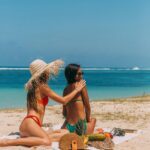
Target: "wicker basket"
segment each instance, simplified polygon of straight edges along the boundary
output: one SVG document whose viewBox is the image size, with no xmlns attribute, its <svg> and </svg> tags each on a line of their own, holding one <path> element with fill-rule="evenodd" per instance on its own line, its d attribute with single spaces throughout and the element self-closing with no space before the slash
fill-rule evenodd
<svg viewBox="0 0 150 150">
<path fill-rule="evenodd" d="M 66 135 L 62 136 L 59 142 L 59 148 L 62 150 L 73 150 L 82 149 L 80 150 L 85 149 L 85 144 L 84 146 L 83 139 L 81 137 L 74 133 L 67 133 L 69 134 L 64 134 Z M 75 145 L 72 144 L 75 143 Z M 74 149 L 73 147 L 74 145 Z"/>
</svg>

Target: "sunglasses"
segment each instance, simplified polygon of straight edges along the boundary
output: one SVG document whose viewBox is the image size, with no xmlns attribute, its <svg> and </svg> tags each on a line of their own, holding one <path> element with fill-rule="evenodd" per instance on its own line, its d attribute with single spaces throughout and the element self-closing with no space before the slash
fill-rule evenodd
<svg viewBox="0 0 150 150">
<path fill-rule="evenodd" d="M 78 72 L 77 75 L 80 76 L 84 74 L 83 72 Z"/>
</svg>

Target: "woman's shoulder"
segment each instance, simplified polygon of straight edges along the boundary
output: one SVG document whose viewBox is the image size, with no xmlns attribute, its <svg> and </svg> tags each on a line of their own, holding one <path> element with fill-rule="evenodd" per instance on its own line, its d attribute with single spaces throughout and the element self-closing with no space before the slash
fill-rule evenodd
<svg viewBox="0 0 150 150">
<path fill-rule="evenodd" d="M 41 94 L 45 93 L 49 93 L 47 92 L 51 89 L 50 88 L 47 84 L 42 84 L 39 86 L 39 90 Z"/>
<path fill-rule="evenodd" d="M 73 91 L 75 87 L 75 85 L 74 84 L 71 84 L 67 85 L 64 89 L 64 93 L 68 94 L 69 93 Z"/>
<path fill-rule="evenodd" d="M 65 87 L 66 90 L 74 90 L 75 86 L 74 82 L 73 84 L 70 84 Z"/>
</svg>

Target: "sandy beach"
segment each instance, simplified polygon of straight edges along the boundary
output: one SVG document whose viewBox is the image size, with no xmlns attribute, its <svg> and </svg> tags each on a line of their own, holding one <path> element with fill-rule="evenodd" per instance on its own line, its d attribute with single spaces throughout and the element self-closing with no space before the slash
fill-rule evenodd
<svg viewBox="0 0 150 150">
<path fill-rule="evenodd" d="M 97 120 L 96 127 L 107 128 L 113 128 L 115 127 L 131 129 L 142 130 L 143 132 L 144 133 L 130 140 L 124 142 L 118 145 L 115 145 L 115 150 L 149 150 L 150 148 L 150 96 L 142 96 L 140 97 L 132 97 L 128 98 L 120 99 L 107 100 L 91 101 L 92 117 L 95 117 Z M 0 121 L 1 119 L 0 126 L 1 126 L 0 131 L 0 136 L 7 135 L 13 132 L 18 132 L 18 129 L 19 125 L 23 118 L 26 114 L 26 109 L 21 108 L 19 109 L 4 109 L 0 110 Z M 51 126 L 63 123 L 64 117 L 63 119 L 62 112 L 62 106 L 60 105 L 57 105 L 53 106 L 48 106 L 46 110 L 45 118 L 44 119 L 44 123 L 49 123 Z M 24 149 L 29 149 L 25 147 L 21 146 L 15 146 L 11 147 L 0 148 L 1 149 L 10 149 L 8 150 L 17 149 L 21 150 Z M 47 149 L 44 147 L 38 147 L 37 149 Z M 48 150 L 51 147 L 47 147 Z M 34 148 L 32 147 L 31 149 L 35 149 L 35 147 Z"/>
</svg>

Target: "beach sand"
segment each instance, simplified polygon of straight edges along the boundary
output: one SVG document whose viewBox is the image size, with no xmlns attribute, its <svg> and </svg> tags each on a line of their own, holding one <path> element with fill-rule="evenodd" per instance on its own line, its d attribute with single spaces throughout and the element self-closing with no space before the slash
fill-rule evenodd
<svg viewBox="0 0 150 150">
<path fill-rule="evenodd" d="M 107 100 L 92 101 L 90 102 L 92 111 L 92 117 L 95 117 L 97 120 L 96 127 L 105 128 L 111 128 L 115 127 L 142 130 L 143 132 L 144 133 L 130 140 L 124 142 L 118 145 L 115 145 L 115 150 L 149 150 L 150 148 L 150 96 L 142 96 L 140 97 L 135 97 L 120 99 Z M 26 114 L 26 109 L 2 109 L 4 110 L 0 110 L 0 136 L 7 135 L 12 132 L 18 132 L 18 128 L 22 120 Z M 63 123 L 64 119 L 62 116 L 62 106 L 60 105 L 56 105 L 54 106 L 47 106 L 45 114 L 44 123 L 49 123 L 51 126 Z M 25 147 L 21 146 L 15 146 L 11 147 L 0 148 L 5 150 L 8 149 L 8 150 L 17 149 L 21 150 L 23 149 L 30 149 Z M 39 150 L 51 148 L 49 147 L 37 147 L 39 148 L 35 148 Z M 34 147 L 30 148 L 31 149 L 35 149 Z"/>
</svg>

